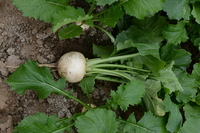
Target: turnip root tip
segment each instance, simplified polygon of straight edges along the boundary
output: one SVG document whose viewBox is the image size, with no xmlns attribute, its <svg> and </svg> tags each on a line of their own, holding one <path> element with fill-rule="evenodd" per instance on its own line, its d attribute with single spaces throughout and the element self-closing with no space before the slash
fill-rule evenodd
<svg viewBox="0 0 200 133">
<path fill-rule="evenodd" d="M 65 77 L 67 82 L 74 83 L 81 81 L 84 77 L 86 72 L 86 60 L 83 54 L 78 52 L 72 51 L 73 52 L 69 52 L 63 55 L 60 59 L 58 63 L 58 72 L 61 77 Z"/>
</svg>

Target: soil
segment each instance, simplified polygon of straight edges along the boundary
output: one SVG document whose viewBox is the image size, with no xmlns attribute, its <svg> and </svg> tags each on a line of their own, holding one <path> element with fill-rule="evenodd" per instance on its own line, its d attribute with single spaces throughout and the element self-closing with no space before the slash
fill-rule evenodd
<svg viewBox="0 0 200 133">
<path fill-rule="evenodd" d="M 16 125 L 17 126 L 22 119 L 30 115 L 34 115 L 36 112 L 40 112 L 44 113 L 48 115 L 56 114 L 60 118 L 67 117 L 71 117 L 73 114 L 81 111 L 82 106 L 76 102 L 72 100 L 65 99 L 65 97 L 60 95 L 56 95 L 52 94 L 48 98 L 44 99 L 39 99 L 36 92 L 32 90 L 26 91 L 24 95 L 20 95 L 15 92 L 11 88 L 5 81 L 12 72 L 21 64 L 25 62 L 30 59 L 36 61 L 40 63 L 55 63 L 61 56 L 63 54 L 69 51 L 78 51 L 84 54 L 88 58 L 93 58 L 92 49 L 92 44 L 109 44 L 110 42 L 107 36 L 103 33 L 95 29 L 91 29 L 80 36 L 76 38 L 72 39 L 60 40 L 56 34 L 52 33 L 51 24 L 42 21 L 27 17 L 23 16 L 21 11 L 17 10 L 17 8 L 12 4 L 11 0 L 0 0 L 0 133 L 11 133 Z M 109 95 L 111 89 L 115 89 L 117 85 L 109 82 L 97 81 L 95 87 L 95 91 L 91 94 L 92 98 L 92 102 L 98 106 L 104 104 L 106 99 Z M 80 89 L 77 84 L 66 84 L 66 90 L 74 89 L 73 95 L 79 98 L 84 101 L 88 101 L 84 94 Z M 80 0 L 74 1 L 74 2 L 83 5 Z M 57 73 L 55 70 L 53 74 L 57 78 Z"/>
</svg>

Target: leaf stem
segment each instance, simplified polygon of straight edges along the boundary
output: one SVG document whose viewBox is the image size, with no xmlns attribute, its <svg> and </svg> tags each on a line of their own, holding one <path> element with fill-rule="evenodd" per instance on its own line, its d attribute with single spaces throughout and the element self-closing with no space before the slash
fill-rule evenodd
<svg viewBox="0 0 200 133">
<path fill-rule="evenodd" d="M 110 67 L 119 68 L 123 68 L 135 70 L 145 72 L 151 72 L 149 70 L 141 69 L 129 66 L 116 64 L 99 64 L 91 66 L 94 68 L 100 68 L 98 67 L 102 68 L 100 67 L 106 67 L 106 68 Z"/>
<path fill-rule="evenodd" d="M 49 1 L 44 0 L 46 1 L 46 2 L 51 4 L 63 7 L 66 7 L 68 5 L 64 5 L 57 3 Z"/>
<path fill-rule="evenodd" d="M 105 76 L 98 76 L 97 74 L 96 79 L 101 80 L 114 82 L 121 83 L 128 83 L 123 80 L 115 78 L 112 78 L 107 76 L 103 77 Z"/>
<path fill-rule="evenodd" d="M 104 29 L 96 25 L 93 26 L 101 30 L 107 34 L 111 40 L 112 43 L 115 43 L 115 38 L 112 36 L 113 35 Z"/>
<path fill-rule="evenodd" d="M 66 126 L 60 129 L 53 132 L 51 133 L 61 133 L 59 132 L 64 131 L 69 128 L 70 128 L 76 124 L 74 123 L 71 124 Z"/>
<path fill-rule="evenodd" d="M 87 71 L 91 74 L 92 73 L 98 73 L 96 74 L 101 73 L 102 73 L 106 75 L 116 76 L 121 78 L 122 77 L 123 77 L 129 80 L 132 80 L 132 78 L 126 74 L 124 73 L 113 70 L 109 70 L 96 68 L 91 68 L 89 71 L 89 67 Z"/>
<path fill-rule="evenodd" d="M 132 54 L 119 56 L 115 56 L 103 59 L 99 58 L 91 59 L 87 61 L 87 67 L 89 67 L 100 63 L 107 62 L 111 62 L 119 60 L 126 59 L 138 56 L 141 55 L 139 53 L 136 53 Z"/>
<path fill-rule="evenodd" d="M 143 130 L 150 133 L 155 133 L 153 131 L 148 129 L 148 128 L 143 127 L 135 123 L 128 122 L 124 120 L 120 119 L 117 119 L 117 121 L 119 121 L 121 123 L 125 123 L 125 124 L 133 126 Z"/>
<path fill-rule="evenodd" d="M 91 15 L 94 9 L 96 2 L 97 1 L 93 0 L 92 3 L 92 4 L 88 12 L 88 15 Z"/>
<path fill-rule="evenodd" d="M 67 97 L 68 97 L 83 105 L 85 108 L 86 106 L 86 108 L 88 111 L 91 107 L 87 105 L 87 104 L 75 97 L 71 95 L 64 91 L 60 90 L 60 94 L 61 93 Z"/>
</svg>

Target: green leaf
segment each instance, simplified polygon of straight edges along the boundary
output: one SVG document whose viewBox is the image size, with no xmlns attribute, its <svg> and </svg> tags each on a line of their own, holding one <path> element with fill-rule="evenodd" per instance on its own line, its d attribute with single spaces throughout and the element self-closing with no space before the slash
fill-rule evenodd
<svg viewBox="0 0 200 133">
<path fill-rule="evenodd" d="M 64 128 L 66 125 L 66 123 L 62 123 L 58 125 L 57 123 L 60 119 L 55 115 L 48 116 L 44 114 L 40 113 L 37 112 L 35 115 L 26 117 L 26 118 L 21 121 L 18 126 L 14 129 L 13 133 L 44 133 L 50 132 L 53 133 L 53 132 L 60 133 L 64 133 Z"/>
<path fill-rule="evenodd" d="M 37 91 L 39 98 L 43 99 L 47 97 L 52 93 L 61 94 L 62 90 L 64 90 L 66 82 L 64 78 L 61 79 L 57 81 L 54 81 L 49 68 L 45 67 L 41 68 L 38 67 L 38 63 L 35 62 L 31 60 L 28 60 L 25 64 L 21 65 L 12 75 L 10 75 L 6 81 L 8 83 L 12 86 L 12 89 L 22 95 L 26 90 L 31 89 Z"/>
<path fill-rule="evenodd" d="M 115 2 L 120 0 L 94 0 L 97 2 L 96 5 L 105 6 L 106 4 L 110 5 Z"/>
<path fill-rule="evenodd" d="M 81 27 L 74 24 L 70 24 L 70 25 L 60 30 L 58 34 L 59 38 L 62 39 L 73 38 L 80 35 L 82 32 L 82 28 Z"/>
<path fill-rule="evenodd" d="M 145 104 L 146 109 L 149 111 L 149 110 L 156 116 L 164 116 L 165 114 L 165 107 L 161 98 L 159 98 L 157 93 L 161 90 L 161 85 L 160 81 L 152 80 L 153 79 L 148 79 L 148 81 L 147 79 L 145 83 L 146 85 L 146 89 L 145 87 L 146 93 L 143 98 L 143 100 Z"/>
<path fill-rule="evenodd" d="M 75 22 L 91 19 L 92 17 L 93 16 L 85 15 L 85 14 L 84 10 L 81 8 L 79 8 L 77 9 L 71 6 L 68 6 L 64 9 L 66 10 L 63 10 L 54 14 L 53 17 L 54 21 L 53 22 L 53 32 L 55 32 L 60 28 L 65 25 L 70 23 Z"/>
<path fill-rule="evenodd" d="M 170 43 L 174 44 L 176 45 L 182 43 L 180 42 L 184 42 L 187 41 L 188 37 L 187 32 L 185 28 L 185 22 L 181 21 L 176 24 L 177 25 L 169 24 L 163 31 L 163 35 L 169 44 Z"/>
<path fill-rule="evenodd" d="M 120 6 L 118 6 L 114 5 L 110 7 L 107 12 L 104 13 L 99 19 L 100 23 L 101 23 L 106 26 L 108 26 L 112 28 L 114 28 L 119 18 L 121 18 L 123 16 L 123 12 Z"/>
<path fill-rule="evenodd" d="M 93 44 L 93 55 L 94 55 L 101 58 L 106 58 L 110 56 L 114 49 L 114 46 L 113 45 L 107 46 L 101 46 Z"/>
<path fill-rule="evenodd" d="M 193 6 L 192 4 L 193 8 L 191 14 L 193 15 L 197 23 L 200 24 L 200 15 L 199 17 L 200 11 L 200 2 L 195 2 L 194 4 L 193 2 Z"/>
<path fill-rule="evenodd" d="M 140 19 L 133 18 L 132 23 L 134 25 L 138 28 L 144 31 L 149 31 L 147 32 L 151 34 L 148 39 L 153 42 L 158 42 L 158 43 L 162 42 L 164 38 L 163 37 L 162 32 L 164 28 L 166 25 L 166 18 L 162 16 L 158 15 L 160 14 L 156 14 L 153 16 L 149 18 L 147 17 L 143 18 L 145 19 L 139 20 Z"/>
<path fill-rule="evenodd" d="M 169 43 L 167 44 L 161 48 L 161 53 L 160 51 L 161 57 L 161 59 L 165 61 L 166 63 L 170 63 L 170 62 L 174 61 L 174 66 L 181 67 L 185 67 L 185 70 L 191 62 L 191 54 L 185 50 L 183 49 L 176 49 L 174 45 Z"/>
<path fill-rule="evenodd" d="M 192 72 L 192 74 L 195 78 L 199 85 L 200 83 L 200 63 L 195 63 L 197 64 L 194 64 L 193 68 L 194 68 Z"/>
<path fill-rule="evenodd" d="M 129 0 L 122 5 L 123 6 L 126 13 L 132 16 L 134 16 L 139 19 L 143 19 L 145 17 L 150 15 L 154 15 L 157 12 L 161 10 L 162 10 L 164 3 L 167 0 L 152 0 L 154 1 L 150 0 Z"/>
<path fill-rule="evenodd" d="M 138 56 L 134 58 L 133 58 L 131 63 L 130 61 L 131 65 L 132 65 L 139 68 L 143 68 L 144 67 L 147 68 L 153 72 L 155 76 L 158 72 L 159 74 L 159 71 L 163 69 L 166 63 L 165 62 L 158 59 L 152 56 Z M 141 65 L 142 67 L 140 67 Z"/>
<path fill-rule="evenodd" d="M 176 104 L 172 102 L 169 96 L 170 95 L 166 95 L 164 101 L 163 101 L 166 108 L 166 111 L 169 112 L 168 120 L 166 126 L 167 130 L 171 132 L 177 132 L 180 128 L 182 125 L 183 120 L 181 112 L 179 110 L 179 105 Z"/>
<path fill-rule="evenodd" d="M 194 42 L 194 46 L 197 46 L 200 51 L 200 38 L 194 38 L 196 39 L 192 42 Z"/>
<path fill-rule="evenodd" d="M 180 133 L 198 133 L 200 130 L 200 107 L 198 106 L 186 104 L 183 109 L 184 109 L 185 113 L 185 115 L 186 121 L 184 123 L 182 128 L 181 129 Z"/>
<path fill-rule="evenodd" d="M 165 18 L 158 15 L 154 15 L 156 16 L 150 18 L 146 18 L 143 20 L 134 19 L 133 22 L 133 26 L 131 26 L 128 30 L 121 32 L 118 36 L 117 34 L 116 40 L 117 50 L 121 50 L 124 49 L 132 47 L 136 47 L 140 53 L 140 54 L 145 55 L 151 55 L 159 59 L 160 58 L 159 51 L 160 46 L 159 43 L 162 42 L 163 38 L 162 33 L 162 29 L 164 28 L 165 24 Z"/>
<path fill-rule="evenodd" d="M 89 76 L 91 77 L 86 77 L 82 80 L 80 81 L 79 85 L 83 91 L 84 93 L 88 94 L 94 90 L 95 78 L 95 76 Z"/>
<path fill-rule="evenodd" d="M 200 126 L 199 128 L 200 122 L 200 118 L 199 117 L 191 116 L 190 115 L 190 119 L 189 117 L 186 121 L 183 125 L 183 126 L 179 132 L 180 133 L 198 133 L 200 130 Z"/>
<path fill-rule="evenodd" d="M 144 82 L 137 80 L 132 80 L 132 81 L 126 84 L 123 84 L 119 86 L 117 91 L 115 92 L 116 91 L 111 91 L 111 92 L 110 96 L 112 97 L 111 105 L 115 110 L 117 106 L 118 104 L 122 110 L 125 111 L 126 111 L 129 105 L 133 105 L 137 104 L 141 102 L 141 98 L 142 98 L 145 92 L 145 87 Z"/>
<path fill-rule="evenodd" d="M 165 122 L 163 117 L 157 117 L 153 116 L 153 114 L 149 111 L 150 112 L 145 113 L 143 117 L 142 117 L 137 123 L 133 117 L 135 116 L 131 114 L 128 119 L 126 125 L 124 129 L 124 133 L 167 133 L 166 129 L 165 128 Z"/>
<path fill-rule="evenodd" d="M 140 54 L 144 56 L 145 55 L 151 55 L 159 59 L 160 59 L 159 50 L 160 46 L 159 43 L 133 43 L 133 46 L 137 47 L 138 50 Z"/>
<path fill-rule="evenodd" d="M 198 85 L 196 79 L 195 80 L 194 76 L 188 74 L 187 72 L 177 68 L 175 69 L 173 69 L 173 71 L 176 75 L 180 83 L 183 88 L 183 91 L 179 92 L 176 92 L 176 99 L 180 102 L 186 103 L 195 98 L 197 91 Z"/>
<path fill-rule="evenodd" d="M 118 125 L 119 127 L 119 122 L 116 121 L 116 114 L 112 111 L 104 109 L 90 109 L 90 110 L 86 112 L 86 114 L 79 116 L 75 122 L 75 125 L 77 129 L 78 127 L 78 132 L 81 133 L 116 133 L 117 131 Z"/>
<path fill-rule="evenodd" d="M 46 22 L 52 22 L 52 15 L 56 12 L 64 10 L 67 4 L 68 4 L 68 0 L 57 0 L 59 1 L 51 0 L 12 0 L 14 5 L 20 10 L 22 10 L 24 16 L 33 17 L 36 19 L 38 19 L 42 20 Z"/>
<path fill-rule="evenodd" d="M 164 9 L 162 9 L 166 12 L 170 19 L 174 19 L 179 20 L 183 18 L 185 20 L 189 20 L 191 9 L 189 5 L 190 0 L 168 0 L 165 2 Z"/>
<path fill-rule="evenodd" d="M 195 100 L 196 104 L 200 106 L 200 95 L 199 92 L 195 98 Z"/>
<path fill-rule="evenodd" d="M 166 93 L 167 93 L 171 94 L 172 92 L 179 91 L 183 91 L 183 89 L 178 79 L 172 70 L 172 69 L 174 62 L 170 63 L 172 64 L 167 65 L 164 69 L 160 70 L 160 76 L 154 77 L 154 79 L 158 79 L 157 80 L 162 82 L 162 84 L 165 88 L 166 89 Z"/>
</svg>

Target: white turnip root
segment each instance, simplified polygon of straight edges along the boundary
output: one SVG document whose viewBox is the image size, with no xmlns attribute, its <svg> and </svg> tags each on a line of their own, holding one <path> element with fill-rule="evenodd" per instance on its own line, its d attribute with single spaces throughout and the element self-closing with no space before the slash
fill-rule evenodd
<svg viewBox="0 0 200 133">
<path fill-rule="evenodd" d="M 67 82 L 74 83 L 80 82 L 85 76 L 95 76 L 95 79 L 105 80 L 110 81 L 122 83 L 123 81 L 122 82 L 121 78 L 124 78 L 128 80 L 132 80 L 132 78 L 125 73 L 132 73 L 131 69 L 132 70 L 136 70 L 139 71 L 148 72 L 148 71 L 120 64 L 112 64 L 111 62 L 134 57 L 140 55 L 138 54 L 134 54 L 119 56 L 111 57 L 103 59 L 100 58 L 90 59 L 89 60 L 85 58 L 83 54 L 79 52 L 71 51 L 73 52 L 69 52 L 63 55 L 58 62 L 57 69 L 58 67 L 58 73 L 61 77 L 65 77 Z M 113 78 L 113 77 L 117 77 L 118 78 Z"/>
<path fill-rule="evenodd" d="M 60 59 L 58 63 L 58 72 L 61 77 L 65 77 L 67 81 L 71 83 L 75 83 L 80 81 L 84 78 L 86 71 L 86 60 L 83 54 L 80 54 L 82 53 L 71 51 L 73 52 L 69 52 L 63 55 Z"/>
</svg>

